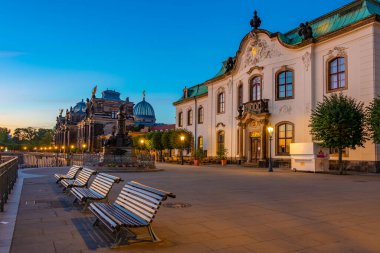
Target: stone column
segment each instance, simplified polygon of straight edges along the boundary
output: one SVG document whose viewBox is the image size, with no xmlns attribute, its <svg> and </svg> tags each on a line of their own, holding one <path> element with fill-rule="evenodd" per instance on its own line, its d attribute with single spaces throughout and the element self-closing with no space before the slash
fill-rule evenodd
<svg viewBox="0 0 380 253">
<path fill-rule="evenodd" d="M 247 142 L 246 137 L 246 128 L 247 127 L 243 126 L 242 131 L 242 148 L 243 150 L 242 155 L 243 157 L 247 157 L 247 153 L 246 142 Z"/>
</svg>

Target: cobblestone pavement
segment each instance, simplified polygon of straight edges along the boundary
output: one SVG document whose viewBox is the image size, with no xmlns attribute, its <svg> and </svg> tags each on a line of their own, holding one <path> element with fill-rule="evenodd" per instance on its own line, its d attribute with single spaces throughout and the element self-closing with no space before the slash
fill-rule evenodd
<svg viewBox="0 0 380 253">
<path fill-rule="evenodd" d="M 177 199 L 169 199 L 165 202 L 191 204 L 187 208 L 175 208 L 161 207 L 153 224 L 155 231 L 162 241 L 157 243 L 142 243 L 127 245 L 115 250 L 109 248 L 113 242 L 112 235 L 102 226 L 92 227 L 94 218 L 90 212 L 81 212 L 79 207 L 72 204 L 73 196 L 64 194 L 54 181 L 53 174 L 57 172 L 66 172 L 67 168 L 44 168 L 27 171 L 44 177 L 25 178 L 11 248 L 11 253 L 54 252 L 114 252 L 120 250 L 130 252 L 190 252 L 194 253 L 211 252 L 279 252 L 305 252 L 309 253 L 322 252 L 380 252 L 380 203 L 379 199 L 380 185 L 380 175 L 335 175 L 277 171 L 269 173 L 264 170 L 231 166 L 223 167 L 215 166 L 201 167 L 161 164 L 164 171 L 147 173 L 111 173 L 122 177 L 126 181 L 112 188 L 110 200 L 114 200 L 124 183 L 132 180 L 175 193 Z"/>
</svg>

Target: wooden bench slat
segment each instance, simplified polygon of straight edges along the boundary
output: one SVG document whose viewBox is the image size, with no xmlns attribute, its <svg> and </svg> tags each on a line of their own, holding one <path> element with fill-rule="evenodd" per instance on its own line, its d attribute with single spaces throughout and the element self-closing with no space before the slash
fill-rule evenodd
<svg viewBox="0 0 380 253">
<path fill-rule="evenodd" d="M 138 194 L 139 193 L 143 195 L 144 198 L 144 196 L 153 198 L 157 200 L 161 199 L 162 197 L 159 195 L 154 193 L 148 192 L 144 190 L 136 188 L 134 188 L 128 185 L 125 185 L 127 186 L 123 189 L 126 191 L 127 191 Z"/>
<path fill-rule="evenodd" d="M 129 193 L 120 193 L 120 195 L 119 196 L 128 201 L 128 199 L 133 198 L 131 199 L 138 200 L 140 202 L 144 203 L 144 204 L 149 206 L 153 208 L 157 206 L 160 202 L 161 201 L 151 202 L 144 199 L 140 198 L 139 197 Z"/>
<path fill-rule="evenodd" d="M 175 197 L 175 195 L 169 192 L 167 192 L 131 181 L 127 183 L 123 188 L 117 197 L 114 203 L 110 204 L 102 203 L 91 203 L 89 208 L 97 218 L 96 222 L 100 221 L 105 224 L 107 228 L 116 233 L 119 242 L 119 236 L 126 236 L 126 233 L 118 233 L 125 229 L 139 227 L 147 227 L 151 236 L 153 241 L 157 241 L 158 239 L 152 229 L 151 224 L 163 200 L 165 200 L 168 196 Z"/>
</svg>

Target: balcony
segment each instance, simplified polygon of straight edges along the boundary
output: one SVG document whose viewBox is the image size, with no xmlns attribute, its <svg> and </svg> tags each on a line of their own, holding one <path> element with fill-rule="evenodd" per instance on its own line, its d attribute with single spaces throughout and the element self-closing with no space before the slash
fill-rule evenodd
<svg viewBox="0 0 380 253">
<path fill-rule="evenodd" d="M 260 114 L 265 113 L 269 113 L 268 106 L 269 99 L 260 99 L 262 100 L 252 101 L 248 102 L 243 104 L 244 108 L 244 113 Z"/>
</svg>

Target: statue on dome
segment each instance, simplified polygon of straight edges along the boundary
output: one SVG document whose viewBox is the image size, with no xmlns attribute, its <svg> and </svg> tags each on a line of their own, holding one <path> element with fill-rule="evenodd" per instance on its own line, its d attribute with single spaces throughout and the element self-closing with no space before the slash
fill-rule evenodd
<svg viewBox="0 0 380 253">
<path fill-rule="evenodd" d="M 97 89 L 97 85 L 93 88 L 92 93 L 92 98 L 96 98 L 95 97 Z"/>
</svg>

